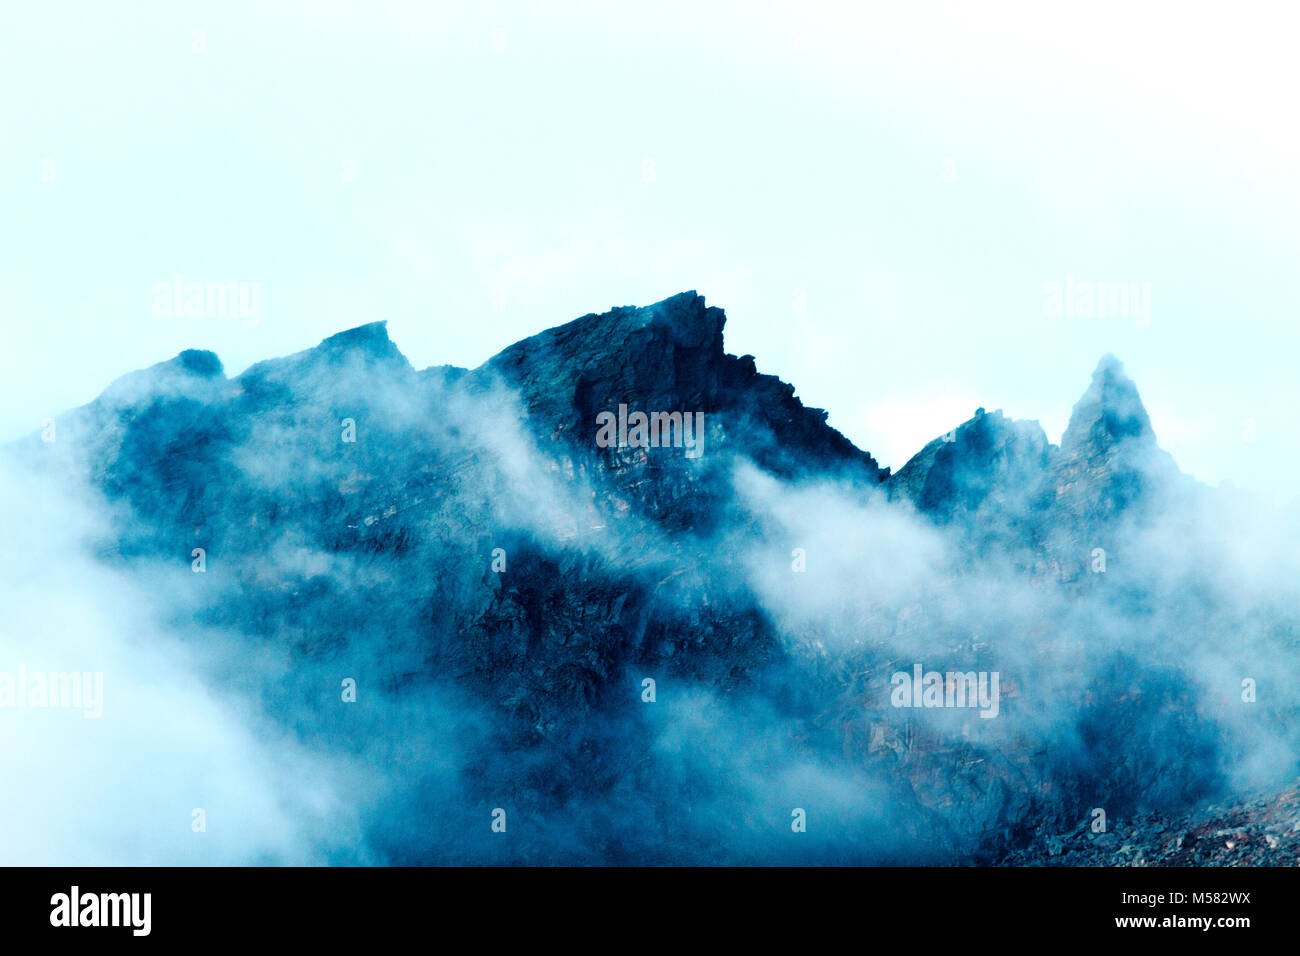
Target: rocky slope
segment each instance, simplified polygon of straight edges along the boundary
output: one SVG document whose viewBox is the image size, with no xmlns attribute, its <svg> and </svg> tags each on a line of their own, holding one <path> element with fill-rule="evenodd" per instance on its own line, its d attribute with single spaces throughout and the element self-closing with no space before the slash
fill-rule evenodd
<svg viewBox="0 0 1300 956">
<path fill-rule="evenodd" d="M 1133 819 L 1118 833 L 1107 830 L 1095 831 L 1085 822 L 1066 834 L 1039 833 L 1030 845 L 1007 856 L 1001 864 L 1017 866 L 1233 866 L 1300 865 L 1300 790 L 1294 787 L 1279 793 L 1240 800 L 1229 804 L 1214 803 L 1191 812 L 1171 814 L 1145 813 Z"/>
</svg>

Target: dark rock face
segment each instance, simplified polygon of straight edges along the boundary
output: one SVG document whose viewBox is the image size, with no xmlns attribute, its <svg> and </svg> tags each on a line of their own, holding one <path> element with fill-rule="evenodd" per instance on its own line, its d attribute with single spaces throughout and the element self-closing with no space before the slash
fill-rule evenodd
<svg viewBox="0 0 1300 956">
<path fill-rule="evenodd" d="M 174 628 L 188 641 L 219 635 L 275 669 L 218 671 L 213 684 L 246 690 L 306 745 L 355 765 L 385 786 L 359 802 L 364 853 L 336 856 L 396 862 L 987 862 L 1072 826 L 1100 801 L 1123 814 L 1188 803 L 1222 788 L 1227 730 L 1171 648 L 1193 620 L 1235 620 L 1221 584 L 1199 582 L 1200 606 L 1171 600 L 1143 534 L 1167 520 L 1184 479 L 1158 446 L 1135 388 L 1112 358 L 1103 358 L 1058 450 L 1037 425 L 981 410 L 891 475 L 796 398 L 792 387 L 723 350 L 724 313 L 690 291 L 651 306 L 586 316 L 514 344 L 474 371 L 442 366 L 416 372 L 376 322 L 227 379 L 216 355 L 193 351 L 115 382 L 97 401 L 62 418 L 58 448 L 23 442 L 12 451 L 49 469 L 63 459 L 105 497 L 115 519 L 99 553 L 125 569 L 175 567 L 182 598 L 171 604 Z M 1005 675 L 998 721 L 967 712 L 902 710 L 892 703 L 890 676 L 919 664 Z M 598 442 L 598 415 L 624 412 L 702 414 L 701 450 Z M 920 551 L 934 567 L 884 587 L 851 565 L 883 556 L 881 579 Z M 526 837 L 502 844 L 481 824 L 492 807 L 509 807 Z M 340 707 L 335 689 L 348 676 L 366 691 L 353 708 Z M 808 803 L 819 825 L 796 836 L 789 818 Z M 1109 577 L 1089 569 L 1098 540 L 1113 554 Z M 193 548 L 206 551 L 204 576 L 188 573 Z M 809 551 L 810 573 L 790 561 L 791 548 Z"/>
<path fill-rule="evenodd" d="M 855 479 L 877 484 L 889 473 L 827 424 L 824 410 L 806 408 L 794 395 L 794 388 L 775 377 L 758 373 L 752 355 L 739 358 L 724 353 L 722 333 L 726 317 L 721 309 L 707 307 L 703 297 L 687 291 L 652 306 L 619 308 L 603 315 L 588 315 L 510 346 L 472 374 L 480 383 L 498 377 L 519 391 L 532 420 L 581 447 L 592 447 L 597 414 L 626 404 L 630 410 L 703 412 L 710 420 L 710 441 L 719 440 L 773 470 L 791 474 L 831 468 L 848 470 Z"/>
<path fill-rule="evenodd" d="M 1013 549 L 1033 534 L 1031 526 L 1045 479 L 1058 453 L 1037 423 L 1009 420 L 998 410 L 989 415 L 980 407 L 973 418 L 931 442 L 890 479 L 890 494 L 910 500 L 921 511 L 940 523 L 965 523 L 980 536 L 984 545 Z"/>
</svg>

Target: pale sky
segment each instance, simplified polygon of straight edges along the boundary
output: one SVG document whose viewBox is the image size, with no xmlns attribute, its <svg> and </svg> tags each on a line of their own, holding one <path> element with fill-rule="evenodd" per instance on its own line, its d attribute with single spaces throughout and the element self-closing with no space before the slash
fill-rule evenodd
<svg viewBox="0 0 1300 956">
<path fill-rule="evenodd" d="M 387 318 L 391 336 L 414 364 L 476 365 L 515 340 L 583 314 L 695 289 L 728 312 L 727 348 L 786 380 L 861 447 L 892 467 L 982 406 L 1041 421 L 1055 442 L 1100 355 L 1114 351 L 1140 387 L 1161 442 L 1193 476 L 1276 493 L 1293 490 L 1300 436 L 1296 422 L 1300 143 L 1294 121 L 1295 17 L 1285 5 L 1047 4 L 632 3 L 227 3 L 9 4 L 0 27 L 0 286 L 7 320 L 0 362 L 0 441 L 92 398 L 117 376 L 195 347 L 217 351 L 230 374 L 363 322 Z M 185 281 L 261 283 L 259 320 L 154 315 L 154 284 Z M 1049 315 L 1048 284 L 1111 285 L 1149 294 L 1147 315 Z"/>
</svg>

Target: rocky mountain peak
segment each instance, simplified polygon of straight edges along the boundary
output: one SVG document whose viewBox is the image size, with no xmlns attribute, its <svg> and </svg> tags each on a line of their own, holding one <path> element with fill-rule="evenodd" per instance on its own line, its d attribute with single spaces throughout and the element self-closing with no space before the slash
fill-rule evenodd
<svg viewBox="0 0 1300 956">
<path fill-rule="evenodd" d="M 471 373 L 473 382 L 486 386 L 499 380 L 519 392 L 531 417 L 553 436 L 565 434 L 590 445 L 594 436 L 596 415 L 624 406 L 633 411 L 703 413 L 709 419 L 709 429 L 739 452 L 776 471 L 791 472 L 804 468 L 846 466 L 862 471 L 875 483 L 888 473 L 828 424 L 826 412 L 805 406 L 795 395 L 795 388 L 774 376 L 759 373 L 752 356 L 727 355 L 722 344 L 726 314 L 690 290 L 645 307 L 620 307 L 601 314 L 589 314 L 514 344 Z"/>
<path fill-rule="evenodd" d="M 474 371 L 479 378 L 500 377 L 520 390 L 529 409 L 557 412 L 575 410 L 595 412 L 582 406 L 595 402 L 603 407 L 624 403 L 665 410 L 691 405 L 698 409 L 709 402 L 716 384 L 716 364 L 723 357 L 722 332 L 726 317 L 721 309 L 706 306 L 704 297 L 690 290 L 646 307 L 619 307 L 602 314 L 591 313 L 513 344 Z"/>
<path fill-rule="evenodd" d="M 330 381 L 342 366 L 357 369 L 375 369 L 402 375 L 414 372 L 410 363 L 388 336 L 387 322 L 381 320 L 352 328 L 326 338 L 315 347 L 287 356 L 256 363 L 244 371 L 236 381 L 246 393 L 257 395 L 267 388 L 274 386 L 317 390 L 333 388 Z"/>
<path fill-rule="evenodd" d="M 1068 426 L 1062 438 L 1061 449 L 1067 456 L 1104 454 L 1121 443 L 1136 440 L 1145 445 L 1155 446 L 1155 437 L 1148 415 L 1135 384 L 1125 372 L 1122 364 L 1112 353 L 1102 357 L 1093 373 L 1090 385 L 1073 409 Z"/>
<path fill-rule="evenodd" d="M 401 353 L 388 336 L 386 319 L 361 325 L 335 334 L 324 339 L 314 350 L 324 354 L 332 354 L 358 352 L 376 358 L 390 358 L 401 357 Z"/>
<path fill-rule="evenodd" d="M 908 498 L 920 509 L 948 521 L 960 513 L 979 509 L 987 504 L 1021 510 L 1040 483 L 1053 451 L 1040 424 L 1008 418 L 999 409 L 989 413 L 982 407 L 977 409 L 973 417 L 944 435 L 933 440 L 905 464 L 890 481 L 891 494 Z"/>
<path fill-rule="evenodd" d="M 1061 443 L 1061 451 L 1051 482 L 1056 503 L 1076 535 L 1095 535 L 1097 528 L 1124 516 L 1139 519 L 1159 508 L 1164 496 L 1173 490 L 1181 475 L 1171 456 L 1157 445 L 1154 430 L 1134 382 L 1127 375 L 1118 359 L 1108 353 L 1100 360 L 1087 390 L 1075 405 Z"/>
</svg>

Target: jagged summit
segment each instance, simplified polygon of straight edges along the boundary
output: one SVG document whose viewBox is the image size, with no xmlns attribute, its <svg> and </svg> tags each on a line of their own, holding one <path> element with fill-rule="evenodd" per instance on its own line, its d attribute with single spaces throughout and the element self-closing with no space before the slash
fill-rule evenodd
<svg viewBox="0 0 1300 956">
<path fill-rule="evenodd" d="M 388 367 L 402 373 L 413 371 L 410 363 L 388 336 L 387 320 L 380 320 L 339 332 L 322 340 L 317 346 L 286 356 L 255 363 L 238 376 L 237 380 L 243 388 L 256 387 L 257 383 L 283 380 L 290 381 L 300 377 L 312 377 L 343 365 Z"/>
<path fill-rule="evenodd" d="M 704 403 L 716 381 L 715 366 L 723 358 L 722 333 L 726 317 L 721 309 L 707 307 L 703 296 L 686 291 L 647 307 L 619 307 L 602 314 L 591 313 L 513 344 L 474 371 L 480 376 L 500 375 L 522 389 L 530 407 L 547 407 L 573 391 L 576 382 L 579 389 L 621 396 L 622 402 L 639 400 L 666 402 Z"/>
<path fill-rule="evenodd" d="M 387 355 L 400 353 L 389 337 L 387 329 L 387 320 L 379 320 L 342 331 L 326 338 L 316 348 L 320 350 L 330 352 L 357 350 L 369 353 Z"/>
<path fill-rule="evenodd" d="M 692 289 L 646 306 L 624 306 L 586 315 L 521 340 L 472 370 L 436 365 L 417 374 L 389 336 L 386 320 L 371 322 L 331 335 L 309 350 L 257 363 L 229 382 L 219 359 L 212 351 L 186 350 L 171 360 L 119 378 L 96 403 L 108 409 L 140 405 L 155 395 L 183 396 L 209 404 L 237 397 L 243 414 L 304 399 L 348 403 L 377 384 L 435 386 L 417 401 L 446 388 L 482 390 L 504 385 L 519 396 L 537 434 L 591 449 L 597 415 L 624 407 L 649 413 L 702 412 L 708 420 L 711 448 L 746 457 L 776 472 L 793 475 L 843 467 L 875 484 L 888 481 L 890 496 L 904 498 L 942 522 L 969 511 L 1025 512 L 1033 501 L 1078 516 L 1115 516 L 1178 469 L 1159 447 L 1137 388 L 1114 354 L 1103 355 L 1073 410 L 1059 449 L 1049 443 L 1038 422 L 1014 420 L 979 408 L 971 419 L 925 445 L 895 476 L 829 425 L 825 411 L 803 405 L 791 384 L 759 372 L 753 357 L 726 354 L 723 338 L 727 315 Z"/>
<path fill-rule="evenodd" d="M 707 305 L 703 296 L 689 290 L 646 307 L 620 307 L 601 314 L 590 314 L 515 343 L 470 374 L 481 387 L 501 380 L 520 393 L 530 414 L 553 434 L 588 435 L 599 413 L 623 406 L 648 412 L 700 411 L 722 427 L 721 435 L 737 442 L 736 450 L 780 472 L 841 465 L 862 469 L 876 483 L 889 473 L 826 422 L 826 412 L 802 405 L 792 385 L 758 372 L 753 357 L 728 355 L 723 347 L 724 310 Z"/>
<path fill-rule="evenodd" d="M 595 325 L 605 327 L 616 326 L 629 330 L 655 325 L 668 330 L 676 340 L 702 342 L 701 334 L 710 339 L 720 333 L 726 317 L 722 309 L 707 306 L 705 297 L 694 290 L 687 290 L 646 306 L 616 306 L 604 313 L 591 313 L 548 331 L 556 332 Z"/>
<path fill-rule="evenodd" d="M 1181 474 L 1171 456 L 1157 445 L 1155 434 L 1137 388 L 1115 356 L 1107 353 L 1098 363 L 1088 388 L 1073 408 L 1049 482 L 1056 507 L 1077 534 L 1097 534 L 1096 529 L 1123 517 L 1138 521 L 1162 508 L 1167 496 L 1176 490 Z"/>
<path fill-rule="evenodd" d="M 891 494 L 908 498 L 921 510 L 950 521 L 958 512 L 975 510 L 987 503 L 1022 508 L 1041 482 L 1054 450 L 1038 422 L 1009 419 L 999 409 L 989 414 L 982 407 L 977 409 L 973 417 L 947 434 L 933 440 L 904 465 L 890 480 Z"/>
<path fill-rule="evenodd" d="M 1102 357 L 1093 373 L 1089 388 L 1075 405 L 1061 443 L 1062 452 L 1067 455 L 1104 453 L 1122 442 L 1135 439 L 1145 444 L 1155 445 L 1155 437 L 1150 421 L 1135 384 L 1125 372 L 1122 363 L 1111 353 Z"/>
<path fill-rule="evenodd" d="M 890 496 L 907 500 L 940 524 L 959 523 L 977 540 L 1042 547 L 1047 564 L 1068 580 L 1081 577 L 1081 541 L 1109 540 L 1111 528 L 1155 514 L 1186 483 L 1171 456 L 1160 448 L 1136 387 L 1115 355 L 1102 356 L 1082 397 L 1075 405 L 1060 448 L 1050 444 L 1038 422 L 1014 420 L 979 408 L 971 419 L 927 444 L 889 480 Z"/>
</svg>

